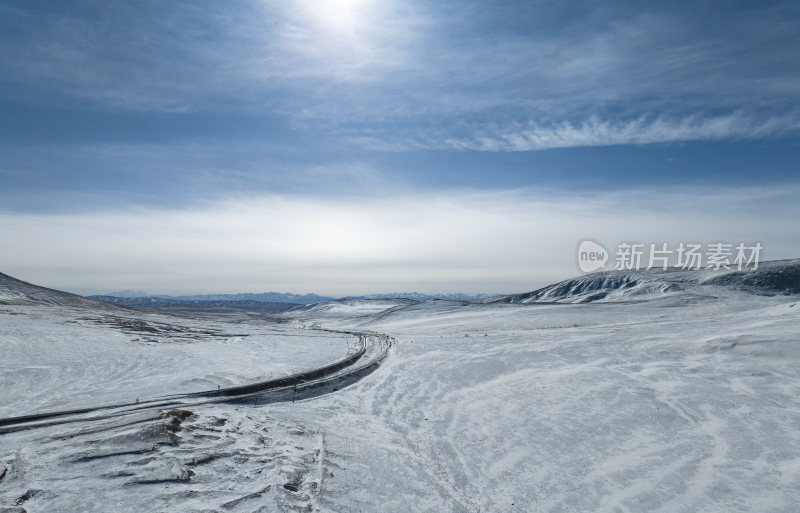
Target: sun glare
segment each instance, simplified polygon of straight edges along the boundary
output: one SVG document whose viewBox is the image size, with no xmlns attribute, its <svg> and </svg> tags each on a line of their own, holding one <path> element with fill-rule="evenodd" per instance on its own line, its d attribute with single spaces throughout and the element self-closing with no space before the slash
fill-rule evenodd
<svg viewBox="0 0 800 513">
<path fill-rule="evenodd" d="M 357 29 L 360 22 L 363 18 L 363 14 L 364 0 L 326 0 L 312 3 L 310 7 L 321 26 L 333 31 L 344 33 L 352 33 Z"/>
</svg>

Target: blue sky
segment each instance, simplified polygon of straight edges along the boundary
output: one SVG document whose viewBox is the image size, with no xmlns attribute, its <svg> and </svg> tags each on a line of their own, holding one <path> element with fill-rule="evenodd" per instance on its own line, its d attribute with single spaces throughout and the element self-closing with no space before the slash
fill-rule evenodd
<svg viewBox="0 0 800 513">
<path fill-rule="evenodd" d="M 281 290 L 338 294 L 418 290 L 428 292 L 493 292 L 526 290 L 575 273 L 573 246 L 584 236 L 608 241 L 761 240 L 770 258 L 800 257 L 796 201 L 800 175 L 800 8 L 796 2 L 440 2 L 347 0 L 194 2 L 6 1 L 0 3 L 0 231 L 5 242 L 0 271 L 84 293 L 127 288 L 173 293 Z"/>
</svg>

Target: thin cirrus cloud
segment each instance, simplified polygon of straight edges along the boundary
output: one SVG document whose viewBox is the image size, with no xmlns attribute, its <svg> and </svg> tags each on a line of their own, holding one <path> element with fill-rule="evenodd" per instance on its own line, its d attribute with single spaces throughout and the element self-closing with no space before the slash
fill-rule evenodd
<svg viewBox="0 0 800 513">
<path fill-rule="evenodd" d="M 544 190 L 486 191 L 446 191 L 353 199 L 324 199 L 308 196 L 267 196 L 240 198 L 188 209 L 151 209 L 97 214 L 6 214 L 0 218 L 0 229 L 4 235 L 3 271 L 27 280 L 84 293 L 97 293 L 131 287 L 155 293 L 294 291 L 341 295 L 394 291 L 451 292 L 520 292 L 575 275 L 575 250 L 579 241 L 589 237 L 611 248 L 619 242 L 634 241 L 677 244 L 682 241 L 761 242 L 765 248 L 764 258 L 774 259 L 795 256 L 800 243 L 793 222 L 800 214 L 794 199 L 799 192 L 796 187 L 706 189 L 630 190 L 589 194 L 567 194 Z M 57 265 L 52 261 L 51 247 L 59 247 Z"/>
<path fill-rule="evenodd" d="M 760 138 L 796 131 L 795 117 L 799 56 L 784 49 L 796 46 L 799 38 L 789 22 L 797 8 L 786 2 L 763 7 L 756 16 L 744 8 L 719 11 L 711 24 L 705 8 L 689 9 L 636 5 L 620 8 L 577 3 L 546 8 L 536 3 L 520 6 L 412 2 L 352 0 L 285 2 L 256 0 L 231 3 L 129 4 L 88 3 L 83 9 L 59 8 L 35 11 L 17 3 L 3 8 L 8 29 L 0 53 L 6 73 L 5 97 L 30 99 L 31 84 L 39 102 L 84 102 L 101 109 L 177 112 L 229 109 L 283 116 L 297 132 L 343 137 L 351 143 L 371 149 L 409 151 L 422 148 L 452 148 L 482 151 L 522 151 L 590 145 L 640 144 L 701 139 Z"/>
<path fill-rule="evenodd" d="M 368 135 L 353 135 L 351 140 L 362 147 L 385 151 L 436 150 L 466 150 L 490 152 L 521 152 L 563 148 L 608 146 L 615 145 L 637 145 L 694 141 L 754 140 L 778 136 L 784 136 L 796 132 L 800 126 L 797 115 L 777 115 L 761 119 L 739 113 L 713 117 L 692 116 L 676 119 L 661 117 L 650 119 L 644 116 L 630 120 L 609 121 L 593 116 L 579 122 L 564 121 L 545 125 L 536 122 L 518 123 L 500 127 L 493 123 L 466 133 L 454 134 L 439 130 L 432 130 L 408 136 Z"/>
<path fill-rule="evenodd" d="M 656 119 L 652 120 L 641 118 L 625 122 L 614 123 L 593 117 L 579 124 L 564 122 L 547 127 L 531 123 L 522 127 L 514 127 L 505 130 L 499 129 L 481 134 L 475 134 L 469 139 L 448 139 L 438 142 L 438 147 L 487 151 L 527 151 L 559 148 L 691 141 L 758 138 L 789 133 L 800 127 L 800 122 L 796 116 L 783 116 L 757 120 L 736 114 L 711 118 L 690 117 L 677 120 Z"/>
</svg>

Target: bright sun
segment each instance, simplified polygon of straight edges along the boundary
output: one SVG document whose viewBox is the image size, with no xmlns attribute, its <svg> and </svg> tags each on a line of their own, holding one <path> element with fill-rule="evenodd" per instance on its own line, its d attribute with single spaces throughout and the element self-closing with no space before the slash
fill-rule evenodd
<svg viewBox="0 0 800 513">
<path fill-rule="evenodd" d="M 363 14 L 363 10 L 364 0 L 325 0 L 313 2 L 311 5 L 320 24 L 330 30 L 338 32 L 344 32 L 351 33 L 355 31 Z"/>
</svg>

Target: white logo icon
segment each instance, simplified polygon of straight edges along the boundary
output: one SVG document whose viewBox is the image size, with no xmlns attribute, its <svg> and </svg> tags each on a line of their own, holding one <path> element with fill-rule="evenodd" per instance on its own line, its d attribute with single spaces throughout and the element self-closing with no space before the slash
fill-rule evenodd
<svg viewBox="0 0 800 513">
<path fill-rule="evenodd" d="M 584 240 L 580 245 L 578 249 L 578 264 L 581 271 L 586 273 L 595 271 L 604 267 L 608 259 L 608 252 L 601 245 L 589 240 Z"/>
</svg>

